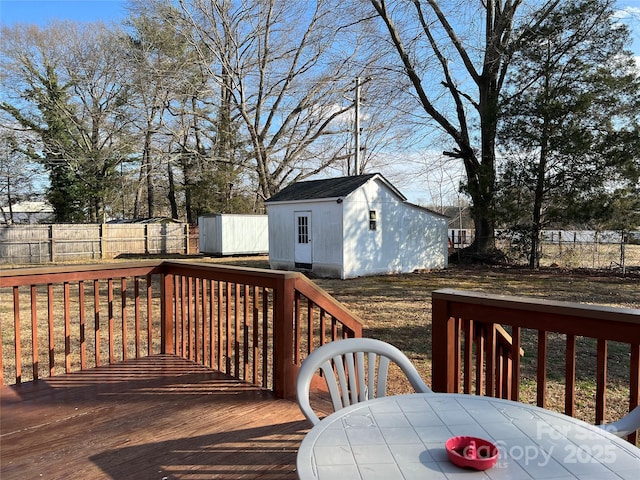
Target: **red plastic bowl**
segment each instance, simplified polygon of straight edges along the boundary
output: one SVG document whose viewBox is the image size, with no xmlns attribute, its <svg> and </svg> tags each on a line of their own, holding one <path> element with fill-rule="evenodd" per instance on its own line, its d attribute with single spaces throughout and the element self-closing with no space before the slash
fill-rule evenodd
<svg viewBox="0 0 640 480">
<path fill-rule="evenodd" d="M 499 454 L 498 449 L 494 444 L 487 440 L 475 437 L 465 436 L 451 437 L 445 444 L 445 446 L 450 461 L 456 465 L 465 468 L 470 468 L 478 470 L 486 470 L 495 465 Z"/>
</svg>

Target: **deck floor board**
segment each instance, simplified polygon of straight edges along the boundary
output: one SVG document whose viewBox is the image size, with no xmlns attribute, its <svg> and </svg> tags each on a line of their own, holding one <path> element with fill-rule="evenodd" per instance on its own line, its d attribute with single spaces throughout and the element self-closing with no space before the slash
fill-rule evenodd
<svg viewBox="0 0 640 480">
<path fill-rule="evenodd" d="M 138 479 L 295 479 L 295 453 L 309 426 L 295 402 L 277 399 L 271 393 L 237 381 L 186 360 L 171 356 L 155 356 L 70 374 L 51 377 L 34 382 L 0 388 L 0 476 L 1 480 L 20 479 Z"/>
</svg>

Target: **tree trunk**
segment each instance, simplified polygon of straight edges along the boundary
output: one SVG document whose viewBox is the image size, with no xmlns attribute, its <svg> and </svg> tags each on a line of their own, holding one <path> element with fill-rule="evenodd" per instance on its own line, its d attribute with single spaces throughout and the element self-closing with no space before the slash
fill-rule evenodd
<svg viewBox="0 0 640 480">
<path fill-rule="evenodd" d="M 539 267 L 539 259 L 537 254 L 538 248 L 538 241 L 542 225 L 542 207 L 544 199 L 545 183 L 545 173 L 547 168 L 549 145 L 549 122 L 546 117 L 544 120 L 543 133 L 541 137 L 540 154 L 540 158 L 537 170 L 532 213 L 531 236 L 531 248 L 529 256 L 529 267 L 533 269 Z"/>
<path fill-rule="evenodd" d="M 154 185 L 152 173 L 151 156 L 151 139 L 152 135 L 148 128 L 145 137 L 145 141 L 143 155 L 143 167 L 146 177 L 147 197 L 148 213 L 148 217 L 151 218 L 155 216 L 154 206 L 155 202 Z"/>
<path fill-rule="evenodd" d="M 170 203 L 171 213 L 173 219 L 179 219 L 178 213 L 178 209 L 175 192 L 175 185 L 173 173 L 172 168 L 170 163 L 167 164 L 168 180 L 168 186 L 169 190 L 167 195 Z"/>
</svg>

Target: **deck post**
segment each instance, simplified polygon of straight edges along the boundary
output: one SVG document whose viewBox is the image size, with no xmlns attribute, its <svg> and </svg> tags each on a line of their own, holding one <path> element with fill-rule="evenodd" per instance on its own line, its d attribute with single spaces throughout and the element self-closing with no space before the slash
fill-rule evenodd
<svg viewBox="0 0 640 480">
<path fill-rule="evenodd" d="M 173 315 L 174 275 L 167 273 L 162 273 L 161 282 L 161 300 L 160 304 L 161 326 L 161 354 L 171 354 L 175 353 L 174 348 L 174 320 Z"/>
<path fill-rule="evenodd" d="M 274 376 L 273 391 L 278 398 L 295 399 L 296 391 L 295 387 L 296 375 L 293 366 L 294 322 L 294 298 L 295 274 L 285 274 L 278 282 L 278 286 L 275 290 L 273 328 L 273 366 Z"/>
<path fill-rule="evenodd" d="M 435 291 L 432 295 L 432 389 L 437 392 L 453 393 L 457 391 L 457 387 L 456 383 L 457 373 L 454 368 L 456 364 L 456 341 L 457 343 L 455 324 L 457 320 L 450 315 L 447 300 L 441 296 Z"/>
</svg>

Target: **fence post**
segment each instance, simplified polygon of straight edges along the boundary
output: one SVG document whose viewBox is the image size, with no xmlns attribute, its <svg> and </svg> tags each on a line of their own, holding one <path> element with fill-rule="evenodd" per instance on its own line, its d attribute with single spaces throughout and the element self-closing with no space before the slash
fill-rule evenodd
<svg viewBox="0 0 640 480">
<path fill-rule="evenodd" d="M 293 367 L 294 313 L 294 298 L 295 274 L 283 274 L 274 290 L 273 346 L 273 370 L 274 378 L 273 391 L 278 398 L 295 399 L 296 393 L 295 383 L 296 379 L 296 371 Z"/>
<path fill-rule="evenodd" d="M 455 325 L 456 319 L 449 315 L 449 303 L 438 291 L 434 291 L 432 295 L 432 389 L 437 392 L 444 392 L 446 393 L 457 392 L 458 388 L 456 384 L 457 374 L 455 370 L 456 360 L 456 350 L 455 346 L 457 341 Z"/>
<path fill-rule="evenodd" d="M 184 240 L 185 244 L 184 249 L 185 255 L 189 255 L 190 253 L 190 238 L 189 234 L 190 232 L 188 223 L 184 224 Z"/>
<path fill-rule="evenodd" d="M 55 258 L 54 249 L 54 239 L 53 224 L 52 224 L 50 225 L 49 226 L 49 234 L 48 232 L 49 238 L 49 261 L 53 263 Z"/>
<path fill-rule="evenodd" d="M 106 226 L 103 222 L 100 226 L 99 234 L 100 238 L 100 259 L 104 259 L 105 257 L 105 246 L 104 248 L 105 240 L 105 232 Z"/>
<path fill-rule="evenodd" d="M 625 246 L 627 242 L 627 235 L 624 229 L 621 233 L 620 254 L 620 266 L 622 271 L 622 275 L 625 276 L 626 275 L 625 256 Z"/>
</svg>

